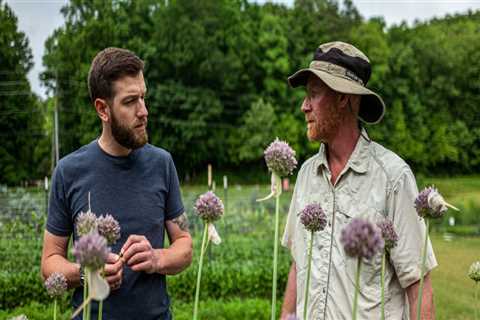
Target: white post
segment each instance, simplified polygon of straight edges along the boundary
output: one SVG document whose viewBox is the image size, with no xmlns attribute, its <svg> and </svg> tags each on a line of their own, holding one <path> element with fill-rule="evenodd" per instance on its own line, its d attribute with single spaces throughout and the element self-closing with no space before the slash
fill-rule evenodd
<svg viewBox="0 0 480 320">
<path fill-rule="evenodd" d="M 212 190 L 212 165 L 210 164 L 208 164 L 208 190 Z"/>
</svg>

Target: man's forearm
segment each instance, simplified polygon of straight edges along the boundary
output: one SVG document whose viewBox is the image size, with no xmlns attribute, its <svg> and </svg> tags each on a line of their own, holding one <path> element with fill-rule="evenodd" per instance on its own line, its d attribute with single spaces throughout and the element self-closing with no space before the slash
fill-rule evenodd
<svg viewBox="0 0 480 320">
<path fill-rule="evenodd" d="M 281 315 L 281 319 L 286 319 L 289 314 L 296 314 L 296 266 L 294 261 L 291 265 L 287 283 Z"/>
<path fill-rule="evenodd" d="M 423 292 L 422 303 L 421 320 L 431 320 L 435 319 L 435 311 L 433 297 L 433 291 L 429 273 L 424 278 L 424 283 Z M 415 320 L 417 317 L 417 312 L 419 295 L 418 294 L 419 289 L 420 281 L 418 281 L 411 285 L 406 289 L 409 302 L 410 316 L 410 320 Z"/>
<path fill-rule="evenodd" d="M 191 238 L 187 237 L 183 237 L 178 239 L 172 243 L 170 247 L 165 249 L 157 249 L 156 253 L 158 256 L 158 272 L 162 274 L 170 275 L 174 275 L 182 271 L 187 268 L 190 264 L 192 260 L 192 242 Z"/>
</svg>

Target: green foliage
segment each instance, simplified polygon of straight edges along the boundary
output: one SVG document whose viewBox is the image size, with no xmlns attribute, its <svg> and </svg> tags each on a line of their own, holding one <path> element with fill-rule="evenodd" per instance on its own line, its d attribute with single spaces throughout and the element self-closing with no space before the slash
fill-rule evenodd
<svg viewBox="0 0 480 320">
<path fill-rule="evenodd" d="M 203 300 L 200 302 L 199 319 L 231 320 L 242 320 L 246 319 L 265 320 L 270 319 L 270 300 L 266 299 L 244 299 L 235 298 L 223 300 L 211 299 Z M 53 309 L 52 305 L 44 304 L 40 304 L 36 302 L 32 303 L 22 307 L 17 308 L 11 311 L 0 311 L 0 319 L 6 319 L 23 314 L 27 316 L 29 320 L 48 320 L 52 319 Z M 172 306 L 172 312 L 176 320 L 188 320 L 192 318 L 193 304 L 177 301 L 173 301 Z M 57 319 L 62 320 L 70 319 L 71 315 L 71 310 L 66 306 L 62 306 L 60 311 L 57 315 Z M 279 315 L 281 305 L 278 302 L 277 311 Z"/>
<path fill-rule="evenodd" d="M 37 98 L 31 91 L 27 78 L 27 74 L 33 65 L 33 56 L 26 37 L 24 33 L 19 31 L 16 17 L 8 5 L 0 0 L 0 123 L 1 131 L 0 135 L 2 143 L 0 145 L 0 184 L 14 184 L 20 181 L 29 179 L 33 176 L 39 176 L 38 165 L 33 165 L 49 155 L 37 148 L 38 142 L 48 140 L 42 129 L 42 123 L 45 112 Z"/>
<path fill-rule="evenodd" d="M 235 133 L 231 135 L 232 144 L 235 148 L 232 149 L 231 160 L 234 163 L 240 163 L 243 161 L 254 161 L 263 158 L 263 152 L 267 145 L 272 140 L 271 135 L 275 128 L 276 122 L 276 115 L 273 106 L 269 103 L 265 103 L 263 99 L 260 99 L 253 103 L 252 102 L 250 109 L 243 114 L 241 125 Z"/>
<path fill-rule="evenodd" d="M 30 303 L 12 310 L 0 310 L 0 319 L 8 319 L 22 315 L 27 316 L 28 320 L 51 320 L 53 317 L 53 302 L 51 301 L 48 303 L 40 303 L 35 301 Z M 57 307 L 57 320 L 69 320 L 71 317 L 71 311 L 67 304 L 63 300 Z"/>
<path fill-rule="evenodd" d="M 320 43 L 336 40 L 351 42 L 365 52 L 372 62 L 372 74 L 369 87 L 380 93 L 386 102 L 387 112 L 382 124 L 367 127 L 372 138 L 396 152 L 417 171 L 427 174 L 471 173 L 480 170 L 480 81 L 480 53 L 479 12 L 471 12 L 415 24 L 410 27 L 404 24 L 387 27 L 382 18 L 363 19 L 351 0 L 297 0 L 291 7 L 269 3 L 261 5 L 243 0 L 164 1 L 152 0 L 101 1 L 75 0 L 66 4 L 62 10 L 66 22 L 47 39 L 45 46 L 43 82 L 58 99 L 62 157 L 99 136 L 101 125 L 89 100 L 86 79 L 91 61 L 98 51 L 109 46 L 125 47 L 135 52 L 146 62 L 145 74 L 149 93 L 147 103 L 150 115 L 149 133 L 152 143 L 165 148 L 172 153 L 182 178 L 195 178 L 208 162 L 224 168 L 261 165 L 262 148 L 277 136 L 292 143 L 301 163 L 319 149 L 306 139 L 304 117 L 300 110 L 304 92 L 288 88 L 286 78 L 296 70 L 307 66 Z M 54 99 L 41 104 L 31 94 L 25 77 L 33 62 L 26 36 L 17 30 L 16 19 L 7 5 L 1 5 L 0 81 L 15 85 L 15 92 L 26 92 L 28 95 L 12 95 L 0 90 L 0 125 L 6 138 L 0 147 L 0 183 L 17 183 L 31 176 L 40 177 L 50 170 L 49 135 Z"/>
<path fill-rule="evenodd" d="M 223 198 L 222 190 L 216 191 L 225 201 L 226 209 L 225 216 L 215 224 L 223 242 L 218 246 L 210 244 L 206 253 L 202 281 L 200 309 L 204 319 L 265 319 L 269 316 L 271 291 L 271 275 L 274 201 L 258 203 L 254 200 L 269 192 L 269 186 L 231 186 L 227 199 Z M 437 311 L 441 319 L 458 319 L 453 311 L 466 316 L 471 312 L 471 283 L 466 274 L 469 264 L 477 258 L 479 239 L 459 237 L 478 233 L 480 226 L 478 215 L 480 208 L 480 177 L 472 176 L 446 179 L 421 177 L 418 186 L 435 184 L 448 201 L 461 209 L 460 213 L 449 212 L 457 219 L 457 227 L 447 227 L 449 215 L 433 226 L 434 231 L 453 233 L 455 237 L 444 240 L 435 233 L 431 233 L 433 245 L 440 266 L 433 272 Z M 11 204 L 23 203 L 22 218 L 0 224 L 0 289 L 0 319 L 7 319 L 13 315 L 25 314 L 31 319 L 51 319 L 51 299 L 47 296 L 40 276 L 41 234 L 44 227 L 43 216 L 31 213 L 26 204 L 34 201 L 41 202 L 38 192 L 26 197 L 26 190 L 16 190 L 15 195 L 23 194 L 22 201 L 0 203 L 1 208 L 7 208 Z M 172 299 L 173 311 L 176 319 L 191 319 L 193 301 L 198 263 L 200 238 L 203 224 L 193 212 L 192 207 L 197 196 L 205 191 L 206 186 L 183 186 L 182 193 L 194 240 L 194 258 L 191 266 L 182 273 L 167 278 L 169 293 Z M 290 255 L 287 249 L 280 247 L 279 258 L 278 297 L 282 297 L 289 271 Z M 284 192 L 281 198 L 281 217 L 280 226 L 284 226 L 292 192 Z M 68 294 L 60 303 L 64 319 L 71 313 Z M 450 304 L 452 288 L 462 293 Z M 38 203 L 31 208 L 41 207 Z M 2 213 L 11 211 L 4 209 Z M 458 308 L 461 304 L 465 309 Z"/>
<path fill-rule="evenodd" d="M 235 298 L 231 299 L 220 299 L 204 300 L 200 301 L 199 319 L 232 320 L 242 320 L 246 319 L 265 320 L 270 319 L 270 315 L 271 301 L 268 299 L 246 299 Z M 188 320 L 192 318 L 193 305 L 189 303 L 176 303 L 174 300 L 173 305 L 173 315 L 176 320 Z M 281 304 L 277 303 L 277 314 L 280 314 Z"/>
<path fill-rule="evenodd" d="M 261 159 L 261 149 L 279 133 L 300 148 L 299 156 L 305 158 L 317 149 L 308 148 L 304 133 L 303 117 L 299 110 L 298 95 L 287 88 L 285 77 L 295 67 L 305 62 L 318 44 L 318 35 L 326 31 L 318 23 L 308 26 L 311 46 L 307 48 L 299 41 L 306 36 L 300 26 L 304 24 L 306 14 L 311 20 L 322 19 L 331 36 L 346 34 L 351 21 L 360 19 L 351 5 L 341 13 L 335 1 L 304 1 L 292 9 L 276 4 L 251 4 L 245 1 L 170 1 L 166 4 L 155 1 L 90 1 L 78 0 L 69 2 L 62 10 L 66 21 L 46 42 L 44 82 L 51 90 L 58 88 L 60 115 L 61 154 L 65 155 L 99 135 L 99 123 L 89 100 L 85 81 L 90 63 L 95 53 L 107 46 L 120 46 L 134 51 L 147 63 L 145 72 L 149 91 L 148 100 L 151 142 L 167 149 L 172 153 L 182 177 L 196 176 L 196 172 L 208 162 L 218 166 L 227 166 L 232 163 L 241 164 L 258 163 Z M 269 119 L 271 108 L 261 115 L 253 114 L 260 100 L 273 107 L 274 115 Z M 243 142 L 254 148 L 251 152 Z M 249 130 L 256 128 L 255 137 Z M 290 97 L 292 93 L 296 97 L 294 102 Z M 311 11 L 312 6 L 319 8 Z"/>
</svg>

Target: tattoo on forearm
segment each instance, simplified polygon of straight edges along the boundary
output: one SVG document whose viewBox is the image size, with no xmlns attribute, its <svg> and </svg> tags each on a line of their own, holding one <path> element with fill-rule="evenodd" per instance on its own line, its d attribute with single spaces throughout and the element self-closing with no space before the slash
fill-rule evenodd
<svg viewBox="0 0 480 320">
<path fill-rule="evenodd" d="M 188 219 L 185 213 L 183 213 L 183 214 L 176 218 L 171 221 L 176 224 L 180 227 L 181 230 L 185 231 L 189 231 L 189 224 Z"/>
</svg>

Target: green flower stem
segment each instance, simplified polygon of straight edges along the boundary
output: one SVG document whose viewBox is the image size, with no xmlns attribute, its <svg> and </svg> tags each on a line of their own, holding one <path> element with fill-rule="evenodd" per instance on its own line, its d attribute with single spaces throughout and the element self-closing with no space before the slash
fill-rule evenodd
<svg viewBox="0 0 480 320">
<path fill-rule="evenodd" d="M 98 320 L 102 320 L 103 316 L 103 301 L 102 299 L 99 303 L 98 315 L 97 318 Z"/>
<path fill-rule="evenodd" d="M 91 319 L 91 299 L 90 302 L 86 305 L 85 310 L 86 308 L 86 319 L 89 320 Z M 86 275 L 87 283 L 90 283 L 91 281 L 91 270 L 88 268 L 86 268 Z"/>
<path fill-rule="evenodd" d="M 308 262 L 307 278 L 306 282 L 305 291 L 304 301 L 304 305 L 303 320 L 307 320 L 307 315 L 308 297 L 310 280 L 311 272 L 312 252 L 313 246 L 314 231 L 311 231 L 311 238 L 309 247 Z"/>
<path fill-rule="evenodd" d="M 102 320 L 103 318 L 103 301 L 102 299 L 99 303 L 99 307 L 98 311 L 97 320 Z M 106 278 L 105 277 L 105 272 L 104 268 L 102 268 L 101 273 L 102 277 Z"/>
<path fill-rule="evenodd" d="M 86 301 L 88 296 L 88 282 L 86 278 L 86 273 L 84 268 L 84 272 L 83 291 L 83 301 Z M 89 308 L 85 307 L 82 312 L 82 319 L 88 320 L 86 314 L 88 309 Z"/>
<path fill-rule="evenodd" d="M 275 199 L 276 197 L 275 214 L 275 222 L 274 245 L 274 255 L 273 268 L 272 291 L 271 320 L 276 320 L 276 308 L 277 274 L 277 270 L 278 250 L 279 216 L 280 197 L 281 191 L 281 179 L 278 175 L 275 180 L 276 180 L 276 192 Z"/>
<path fill-rule="evenodd" d="M 57 300 L 55 297 L 54 302 L 54 306 L 53 315 L 53 319 L 56 320 L 56 314 L 57 304 Z"/>
<path fill-rule="evenodd" d="M 385 320 L 385 276 L 386 254 L 386 250 L 384 250 L 383 253 L 382 257 L 381 276 L 381 320 Z"/>
<path fill-rule="evenodd" d="M 361 260 L 361 257 L 358 257 L 357 264 L 357 269 L 355 283 L 355 289 L 353 305 L 353 309 L 352 314 L 353 312 L 352 319 L 352 320 L 356 320 L 357 316 L 356 315 L 357 311 L 357 307 L 358 295 L 360 290 L 360 286 L 359 282 L 360 278 Z"/>
<path fill-rule="evenodd" d="M 475 320 L 478 320 L 478 294 L 479 288 L 478 281 L 474 282 L 476 283 L 475 288 L 476 286 L 475 291 L 475 299 L 474 303 L 475 315 Z"/>
<path fill-rule="evenodd" d="M 421 318 L 422 305 L 423 293 L 424 280 L 425 268 L 426 257 L 427 247 L 429 232 L 429 220 L 427 217 L 426 222 L 426 229 L 425 240 L 424 245 L 422 251 L 422 258 L 421 273 L 419 289 L 418 295 L 417 316 L 417 320 L 420 320 Z"/>
<path fill-rule="evenodd" d="M 198 312 L 198 308 L 200 289 L 201 275 L 202 271 L 203 259 L 205 250 L 208 243 L 206 243 L 207 237 L 207 233 L 208 225 L 206 222 L 205 225 L 202 239 L 201 250 L 198 272 L 197 277 L 196 291 L 195 296 L 194 309 L 193 320 L 197 319 Z"/>
</svg>

